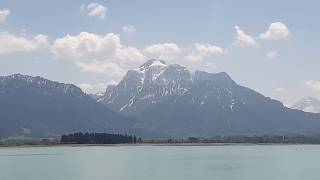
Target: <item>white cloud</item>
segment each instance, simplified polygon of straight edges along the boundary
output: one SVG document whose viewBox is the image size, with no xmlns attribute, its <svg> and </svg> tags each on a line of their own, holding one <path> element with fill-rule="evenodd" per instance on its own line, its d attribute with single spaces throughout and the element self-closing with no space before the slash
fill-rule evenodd
<svg viewBox="0 0 320 180">
<path fill-rule="evenodd" d="M 0 54 L 14 53 L 17 52 L 28 52 L 40 49 L 49 47 L 48 38 L 47 36 L 40 34 L 34 36 L 18 35 L 6 32 L 0 32 Z"/>
<path fill-rule="evenodd" d="M 266 55 L 267 58 L 272 59 L 276 58 L 280 55 L 276 52 L 278 51 L 269 51 L 271 52 L 267 52 Z"/>
<path fill-rule="evenodd" d="M 223 54 L 224 50 L 220 47 L 206 43 L 207 44 L 196 43 L 191 47 L 182 48 L 177 45 L 178 44 L 170 43 L 165 43 L 161 44 L 156 44 L 148 46 L 143 50 L 143 52 L 147 57 L 151 58 L 162 59 L 171 61 L 180 60 L 185 60 L 189 62 L 198 62 L 202 60 L 207 57 L 211 56 L 215 54 Z"/>
<path fill-rule="evenodd" d="M 53 44 L 51 48 L 51 52 L 59 59 L 66 60 L 73 62 L 84 72 L 89 72 L 103 74 L 107 74 L 113 76 L 120 76 L 124 74 L 129 65 L 133 65 L 135 66 L 144 62 L 146 58 L 140 50 L 134 47 L 128 46 L 124 46 L 120 41 L 120 35 L 111 33 L 104 35 L 99 35 L 91 33 L 86 32 L 82 32 L 76 36 L 67 35 L 61 38 L 56 39 Z"/>
<path fill-rule="evenodd" d="M 79 87 L 85 92 L 87 93 L 100 92 L 96 89 L 103 89 L 101 88 L 105 86 L 106 85 L 102 83 L 94 84 L 82 83 L 77 86 Z"/>
<path fill-rule="evenodd" d="M 256 45 L 256 42 L 254 38 L 247 34 L 237 26 L 233 27 L 235 28 L 236 32 L 235 42 L 233 44 L 234 46 L 239 47 L 251 47 Z"/>
<path fill-rule="evenodd" d="M 117 84 L 117 82 L 113 80 L 110 81 L 106 83 L 100 83 L 92 84 L 86 83 L 82 83 L 78 85 L 84 92 L 89 93 L 99 93 L 104 92 L 107 86 L 109 85 L 113 85 Z"/>
<path fill-rule="evenodd" d="M 6 9 L 0 9 L 0 23 L 7 21 L 6 20 L 10 14 L 10 10 Z"/>
<path fill-rule="evenodd" d="M 136 31 L 136 30 L 135 26 L 131 25 L 127 25 L 122 28 L 122 32 L 127 33 L 132 33 Z"/>
<path fill-rule="evenodd" d="M 82 72 L 90 72 L 100 74 L 104 74 L 112 76 L 122 76 L 126 73 L 126 69 L 119 66 L 118 64 L 109 62 L 99 62 L 96 61 L 92 62 L 76 62 L 76 65 L 80 68 Z"/>
<path fill-rule="evenodd" d="M 85 32 L 81 32 L 80 34 L 72 36 L 73 35 L 67 35 L 63 37 L 56 39 L 51 46 L 51 52 L 59 59 L 70 61 L 74 63 L 84 72 L 89 72 L 103 74 L 108 74 L 113 76 L 117 75 L 119 76 L 124 74 L 128 68 L 142 64 L 145 60 L 153 58 L 160 59 L 177 63 L 191 63 L 198 62 L 206 58 L 215 54 L 223 54 L 224 50 L 217 46 L 206 43 L 194 43 L 191 47 L 181 48 L 176 44 L 172 43 L 153 44 L 145 47 L 142 51 L 135 47 L 123 45 L 120 41 L 120 35 L 111 33 L 105 35 L 101 35 Z"/>
<path fill-rule="evenodd" d="M 67 35 L 64 37 L 56 39 L 53 44 L 52 48 L 52 52 L 59 58 L 78 61 L 90 61 L 98 59 L 111 58 L 116 49 L 121 46 L 120 41 L 119 35 L 111 33 L 101 36 L 91 33 L 85 32 L 81 32 L 80 34 L 75 36 Z"/>
<path fill-rule="evenodd" d="M 191 49 L 190 48 L 190 52 L 186 52 L 186 59 L 189 61 L 195 62 L 203 60 L 203 58 L 208 57 L 215 54 L 223 54 L 224 52 L 224 50 L 220 47 L 213 45 L 206 43 L 208 44 L 205 44 L 195 43 Z"/>
<path fill-rule="evenodd" d="M 164 43 L 162 44 L 156 44 L 148 46 L 144 48 L 143 52 L 147 57 L 152 58 L 168 60 L 172 60 L 182 55 L 182 49 L 177 45 L 173 43 Z"/>
<path fill-rule="evenodd" d="M 208 56 L 215 54 L 221 54 L 225 51 L 222 48 L 214 45 L 209 44 L 205 44 L 195 43 L 194 46 L 194 52 L 200 55 L 201 56 L 205 57 Z"/>
<path fill-rule="evenodd" d="M 97 3 L 91 3 L 87 5 L 81 5 L 80 8 L 81 11 L 87 13 L 88 16 L 97 17 L 103 19 L 105 18 L 107 11 L 107 7 Z"/>
<path fill-rule="evenodd" d="M 306 88 L 314 91 L 320 91 L 320 81 L 309 80 L 304 83 L 304 84 Z"/>
<path fill-rule="evenodd" d="M 121 47 L 116 49 L 114 53 L 114 58 L 126 62 L 131 62 L 129 61 L 136 63 L 141 63 L 145 61 L 146 59 L 146 58 L 139 49 L 136 49 L 138 48 L 127 46 L 129 47 Z"/>
<path fill-rule="evenodd" d="M 280 22 L 273 22 L 275 23 L 271 23 L 267 31 L 263 33 L 261 33 L 259 37 L 263 39 L 267 39 L 272 40 L 282 39 L 288 37 L 290 34 L 290 32 L 286 25 Z"/>
<path fill-rule="evenodd" d="M 82 32 L 78 35 L 74 36 L 67 35 L 64 37 L 56 39 L 53 44 L 51 50 L 56 56 L 57 58 L 62 59 L 71 60 L 77 62 L 90 62 L 94 61 L 103 62 L 123 63 L 127 62 L 138 63 L 142 63 L 145 59 L 144 55 L 136 48 L 122 45 L 120 41 L 120 35 L 111 33 L 102 36 L 91 33 L 86 32 Z"/>
<path fill-rule="evenodd" d="M 278 93 L 282 93 L 286 91 L 286 89 L 282 87 L 281 87 L 274 89 L 274 92 Z"/>
</svg>

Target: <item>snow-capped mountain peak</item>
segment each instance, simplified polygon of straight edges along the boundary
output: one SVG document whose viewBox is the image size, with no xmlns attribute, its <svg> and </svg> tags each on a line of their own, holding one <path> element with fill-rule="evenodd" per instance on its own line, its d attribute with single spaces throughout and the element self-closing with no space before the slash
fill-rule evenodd
<svg viewBox="0 0 320 180">
<path fill-rule="evenodd" d="M 166 62 L 164 60 L 158 59 L 153 59 L 149 60 L 140 66 L 140 68 L 147 68 L 155 66 L 159 66 L 163 67 L 167 66 Z"/>
<path fill-rule="evenodd" d="M 216 74 L 199 71 L 192 73 L 186 67 L 176 64 L 166 64 L 165 61 L 157 59 L 152 59 L 143 64 L 137 69 L 128 71 L 128 72 L 119 84 L 111 90 L 107 88 L 105 95 L 97 101 L 110 105 L 114 110 L 122 112 L 139 111 L 138 109 L 143 109 L 148 106 L 162 102 L 171 97 L 178 97 L 197 90 L 201 86 L 208 86 L 206 91 L 212 88 L 210 92 L 223 91 L 230 91 L 230 89 L 218 89 L 223 84 L 230 86 L 234 83 L 226 73 L 218 73 Z M 210 93 L 207 95 L 208 92 L 203 92 L 204 93 L 198 102 L 204 104 Z M 232 99 L 231 94 L 229 99 Z"/>
<path fill-rule="evenodd" d="M 165 62 L 165 61 L 158 59 L 152 59 L 146 62 L 137 69 L 135 71 L 139 73 L 140 75 L 141 82 L 143 83 L 147 80 L 149 81 L 153 81 L 159 77 L 167 68 L 168 66 Z"/>
<path fill-rule="evenodd" d="M 307 97 L 303 98 L 292 105 L 291 108 L 306 111 L 304 112 L 320 113 L 320 100 L 317 99 L 313 97 L 308 96 L 310 97 Z"/>
</svg>

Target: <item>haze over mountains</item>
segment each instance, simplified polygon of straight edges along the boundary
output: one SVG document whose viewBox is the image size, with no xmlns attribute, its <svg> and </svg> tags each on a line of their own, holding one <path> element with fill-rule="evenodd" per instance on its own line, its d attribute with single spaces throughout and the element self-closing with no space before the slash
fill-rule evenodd
<svg viewBox="0 0 320 180">
<path fill-rule="evenodd" d="M 239 85 L 235 82 L 225 73 L 209 73 L 201 71 L 191 72 L 184 67 L 176 64 L 167 65 L 163 60 L 154 60 L 148 61 L 137 69 L 128 71 L 122 80 L 115 86 L 109 86 L 103 96 L 96 96 L 90 97 L 74 85 L 55 82 L 38 77 L 33 77 L 17 74 L 9 76 L 0 77 L 0 137 L 17 136 L 28 136 L 45 137 L 58 135 L 65 133 L 80 131 L 101 132 L 124 132 L 133 133 L 145 137 L 175 137 L 202 136 L 252 134 L 272 134 L 295 133 L 311 134 L 320 132 L 320 115 L 287 108 L 282 103 L 264 96 L 248 88 Z"/>
</svg>

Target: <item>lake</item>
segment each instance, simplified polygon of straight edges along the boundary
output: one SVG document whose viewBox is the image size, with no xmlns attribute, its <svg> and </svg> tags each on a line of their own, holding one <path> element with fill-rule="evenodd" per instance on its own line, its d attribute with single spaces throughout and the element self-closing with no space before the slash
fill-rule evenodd
<svg viewBox="0 0 320 180">
<path fill-rule="evenodd" d="M 230 145 L 226 146 L 119 146 L 73 147 L 39 147 L 17 148 L 0 148 L 0 180 L 300 180 L 304 179 L 311 180 L 320 180 L 320 174 L 319 168 L 320 158 L 320 146 L 316 145 Z"/>
</svg>

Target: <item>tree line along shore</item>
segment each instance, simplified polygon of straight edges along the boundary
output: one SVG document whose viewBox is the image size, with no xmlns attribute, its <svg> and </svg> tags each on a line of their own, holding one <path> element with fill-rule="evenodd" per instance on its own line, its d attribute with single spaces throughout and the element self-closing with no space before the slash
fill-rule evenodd
<svg viewBox="0 0 320 180">
<path fill-rule="evenodd" d="M 60 137 L 48 138 L 9 138 L 0 140 L 0 146 L 32 146 L 41 145 L 45 146 L 56 145 L 97 145 L 134 144 L 166 144 L 170 145 L 197 144 L 320 144 L 320 135 L 299 135 L 295 134 L 287 135 L 259 135 L 245 136 L 241 135 L 225 136 L 216 136 L 208 138 L 200 137 L 176 138 L 143 139 L 135 135 L 121 134 L 99 133 L 86 133 L 79 132 L 75 133 L 65 134 Z"/>
</svg>

